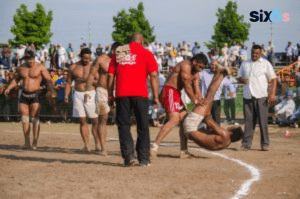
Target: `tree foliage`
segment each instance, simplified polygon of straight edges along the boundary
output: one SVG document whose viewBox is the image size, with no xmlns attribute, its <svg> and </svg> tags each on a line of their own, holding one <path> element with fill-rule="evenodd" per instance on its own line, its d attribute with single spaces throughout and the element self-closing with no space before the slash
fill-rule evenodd
<svg viewBox="0 0 300 199">
<path fill-rule="evenodd" d="M 113 28 L 114 26 L 114 31 L 112 32 L 112 36 L 113 40 L 118 42 L 122 44 L 128 43 L 133 32 L 139 32 L 143 34 L 146 43 L 150 43 L 154 41 L 155 40 L 154 29 L 155 28 L 151 27 L 149 22 L 146 18 L 144 14 L 144 7 L 142 2 L 141 1 L 138 5 L 137 9 L 134 8 L 130 8 L 127 13 L 124 9 L 122 11 L 118 12 L 117 16 L 114 16 L 113 19 L 114 23 Z"/>
<path fill-rule="evenodd" d="M 244 16 L 237 13 L 237 3 L 235 2 L 229 1 L 224 9 L 219 8 L 216 14 L 218 18 L 218 20 L 214 27 L 214 33 L 212 37 L 212 41 L 206 42 L 205 45 L 210 49 L 217 46 L 222 47 L 224 46 L 224 43 L 227 43 L 229 47 L 230 46 L 232 45 L 232 41 L 234 40 L 239 43 L 243 43 L 247 40 L 249 39 L 249 35 L 250 23 L 246 23 L 244 20 Z"/>
<path fill-rule="evenodd" d="M 37 3 L 36 8 L 33 12 L 29 12 L 25 4 L 21 4 L 19 9 L 18 7 L 15 14 L 13 17 L 14 24 L 11 28 L 11 32 L 15 35 L 15 39 L 10 39 L 9 42 L 14 48 L 20 45 L 20 44 L 33 43 L 35 44 L 37 49 L 41 48 L 42 44 L 48 44 L 53 34 L 50 29 L 51 27 L 51 23 L 53 19 L 53 13 L 50 9 L 47 13 L 41 3 Z"/>
</svg>

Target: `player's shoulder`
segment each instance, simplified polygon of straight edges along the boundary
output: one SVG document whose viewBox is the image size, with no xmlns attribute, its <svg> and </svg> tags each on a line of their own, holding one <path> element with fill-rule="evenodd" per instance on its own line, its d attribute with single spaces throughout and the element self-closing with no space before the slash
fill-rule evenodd
<svg viewBox="0 0 300 199">
<path fill-rule="evenodd" d="M 178 65 L 183 69 L 190 69 L 191 67 L 191 63 L 188 61 L 184 60 L 178 63 Z"/>
</svg>

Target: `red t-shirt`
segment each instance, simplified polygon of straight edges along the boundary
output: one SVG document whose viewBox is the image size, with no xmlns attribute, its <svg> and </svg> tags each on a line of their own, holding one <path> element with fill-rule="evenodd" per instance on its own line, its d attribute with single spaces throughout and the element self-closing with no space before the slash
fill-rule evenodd
<svg viewBox="0 0 300 199">
<path fill-rule="evenodd" d="M 130 52 L 125 58 L 122 62 L 118 63 L 115 55 L 113 55 L 108 68 L 108 73 L 115 75 L 116 79 L 116 97 L 132 97 L 132 96 L 148 98 L 148 90 L 147 79 L 149 74 L 158 71 L 158 66 L 153 54 L 138 43 L 134 42 L 129 44 Z"/>
</svg>

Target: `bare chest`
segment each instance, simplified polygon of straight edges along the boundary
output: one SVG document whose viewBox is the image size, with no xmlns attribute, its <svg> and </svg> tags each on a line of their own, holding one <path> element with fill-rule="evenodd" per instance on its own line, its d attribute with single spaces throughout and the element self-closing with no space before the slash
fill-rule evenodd
<svg viewBox="0 0 300 199">
<path fill-rule="evenodd" d="M 84 83 L 86 82 L 90 71 L 90 67 L 76 67 L 72 72 L 72 74 L 76 82 L 77 81 L 79 83 Z"/>
<path fill-rule="evenodd" d="M 35 79 L 41 77 L 41 72 L 40 68 L 36 67 L 32 67 L 34 68 L 20 68 L 20 76 L 23 78 L 28 78 Z"/>
</svg>

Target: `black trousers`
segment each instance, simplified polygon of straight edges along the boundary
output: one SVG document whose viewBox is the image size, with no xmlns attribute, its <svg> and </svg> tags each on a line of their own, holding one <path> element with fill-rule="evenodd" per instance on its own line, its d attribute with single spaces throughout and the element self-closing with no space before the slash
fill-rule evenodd
<svg viewBox="0 0 300 199">
<path fill-rule="evenodd" d="M 224 99 L 224 112 L 227 120 L 235 120 L 235 100 L 234 98 L 232 99 Z"/>
<path fill-rule="evenodd" d="M 131 126 L 131 112 L 133 111 L 136 118 L 137 124 L 137 138 L 136 147 L 137 157 L 140 163 L 145 163 L 146 165 L 149 161 L 150 147 L 150 138 L 148 124 L 149 123 L 148 118 L 148 99 L 139 97 L 124 97 L 116 99 L 116 117 L 118 128 L 120 144 L 121 151 L 123 159 L 126 165 L 130 160 L 135 158 L 135 154 L 134 143 L 130 130 Z"/>
<path fill-rule="evenodd" d="M 212 117 L 215 122 L 220 125 L 220 121 L 221 105 L 221 101 L 219 100 L 214 100 L 211 112 Z"/>
<path fill-rule="evenodd" d="M 244 136 L 242 140 L 242 145 L 247 148 L 251 148 L 252 145 L 253 135 L 256 125 L 257 121 L 258 121 L 260 129 L 261 135 L 261 147 L 267 147 L 269 146 L 268 125 L 268 99 L 269 98 L 265 97 L 264 98 L 260 98 L 244 99 L 244 111 L 245 129 Z"/>
</svg>

